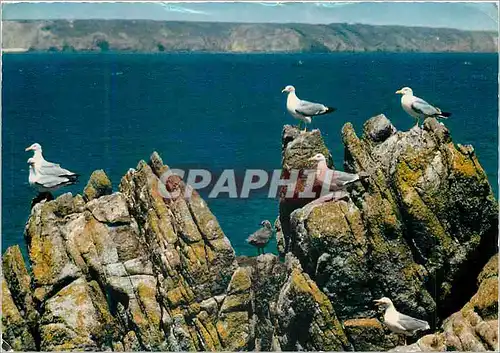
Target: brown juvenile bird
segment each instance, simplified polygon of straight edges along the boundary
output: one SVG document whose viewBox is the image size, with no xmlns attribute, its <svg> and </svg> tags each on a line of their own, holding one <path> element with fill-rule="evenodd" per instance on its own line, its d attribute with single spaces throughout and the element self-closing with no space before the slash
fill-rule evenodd
<svg viewBox="0 0 500 353">
<path fill-rule="evenodd" d="M 247 238 L 247 242 L 253 246 L 257 247 L 258 253 L 259 255 L 262 252 L 264 255 L 264 249 L 266 245 L 267 245 L 273 234 L 273 229 L 271 224 L 269 220 L 265 220 L 260 223 L 262 228 L 258 230 L 252 234 Z"/>
</svg>

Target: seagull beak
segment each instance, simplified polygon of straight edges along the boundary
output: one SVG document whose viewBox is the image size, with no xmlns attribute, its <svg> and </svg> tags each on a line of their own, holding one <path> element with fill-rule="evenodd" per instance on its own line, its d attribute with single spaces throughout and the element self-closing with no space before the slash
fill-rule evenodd
<svg viewBox="0 0 500 353">
<path fill-rule="evenodd" d="M 31 145 L 30 147 L 28 147 L 24 150 L 27 151 L 31 151 L 32 149 Z"/>
<path fill-rule="evenodd" d="M 402 94 L 402 91 L 400 90 L 398 90 L 394 93 L 398 94 Z"/>
<path fill-rule="evenodd" d="M 377 304 L 377 306 L 383 303 L 379 300 L 374 300 L 373 302 L 374 302 L 376 306 Z"/>
<path fill-rule="evenodd" d="M 311 161 L 316 160 L 314 159 L 316 158 L 312 157 L 307 160 Z"/>
<path fill-rule="evenodd" d="M 288 90 L 284 89 L 280 92 L 283 93 L 288 92 L 286 91 Z"/>
</svg>

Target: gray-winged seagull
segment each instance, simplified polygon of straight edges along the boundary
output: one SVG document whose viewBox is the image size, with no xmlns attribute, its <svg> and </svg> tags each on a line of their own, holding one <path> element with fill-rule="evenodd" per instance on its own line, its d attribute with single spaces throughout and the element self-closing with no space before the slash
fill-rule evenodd
<svg viewBox="0 0 500 353">
<path fill-rule="evenodd" d="M 321 185 L 322 189 L 328 189 L 329 193 L 326 195 L 312 201 L 303 207 L 304 211 L 304 216 L 307 217 L 312 210 L 319 205 L 332 200 L 338 200 L 347 198 L 348 194 L 345 190 L 349 184 L 351 184 L 359 180 L 369 177 L 368 173 L 362 172 L 358 174 L 348 173 L 328 168 L 326 158 L 323 154 L 319 153 L 308 159 L 317 162 L 315 176 L 315 183 Z"/>
<path fill-rule="evenodd" d="M 43 199 L 53 199 L 51 192 L 56 190 L 64 186 L 73 184 L 77 182 L 79 175 L 61 167 L 57 164 L 46 161 L 43 156 L 40 144 L 36 143 L 27 148 L 26 151 L 34 151 L 34 156 L 28 159 L 29 169 L 29 184 L 36 189 L 39 193 L 38 197 L 33 200 L 32 206 Z"/>
<path fill-rule="evenodd" d="M 376 300 L 374 300 L 375 304 L 381 307 L 385 310 L 384 317 L 384 322 L 389 329 L 393 332 L 399 334 L 403 334 L 405 338 L 405 346 L 406 344 L 406 336 L 410 336 L 417 332 L 430 329 L 428 322 L 423 320 L 418 319 L 399 313 L 394 306 L 391 300 L 386 297 Z"/>
<path fill-rule="evenodd" d="M 428 103 L 424 100 L 420 98 L 413 95 L 413 91 L 410 87 L 405 87 L 395 92 L 398 94 L 402 94 L 401 103 L 404 110 L 411 116 L 417 119 L 416 125 L 419 125 L 419 120 L 422 118 L 433 117 L 438 118 L 445 119 L 451 115 L 451 113 L 443 112 L 438 108 Z"/>
<path fill-rule="evenodd" d="M 258 253 L 259 255 L 261 250 L 264 254 L 264 248 L 267 244 L 272 236 L 273 232 L 272 225 L 267 219 L 261 222 L 262 228 L 258 230 L 252 234 L 247 238 L 247 242 L 253 246 L 257 247 Z"/>
<path fill-rule="evenodd" d="M 51 168 L 46 166 L 38 169 L 36 160 L 33 157 L 28 159 L 27 163 L 29 164 L 29 184 L 41 193 L 54 191 L 65 185 L 70 185 L 76 183 L 78 178 L 78 174 L 72 173 L 65 169 L 58 167 Z"/>
<path fill-rule="evenodd" d="M 310 124 L 312 121 L 312 117 L 327 114 L 334 112 L 336 108 L 326 106 L 320 103 L 316 103 L 303 100 L 299 99 L 296 94 L 294 86 L 288 85 L 281 91 L 288 93 L 286 106 L 289 113 L 296 119 L 300 120 L 299 125 L 300 129 L 300 122 L 304 122 L 304 131 L 306 131 L 306 124 Z"/>
</svg>

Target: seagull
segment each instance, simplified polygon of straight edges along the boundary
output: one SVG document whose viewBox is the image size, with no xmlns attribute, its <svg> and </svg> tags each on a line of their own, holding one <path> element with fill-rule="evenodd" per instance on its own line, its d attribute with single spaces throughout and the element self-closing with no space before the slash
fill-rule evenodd
<svg viewBox="0 0 500 353">
<path fill-rule="evenodd" d="M 404 110 L 411 116 L 417 119 L 416 126 L 418 126 L 421 118 L 433 117 L 438 118 L 445 119 L 452 115 L 451 113 L 443 112 L 438 108 L 431 105 L 424 100 L 420 98 L 413 95 L 413 91 L 410 87 L 405 87 L 395 92 L 397 94 L 402 94 L 401 103 Z"/>
<path fill-rule="evenodd" d="M 301 122 L 304 122 L 304 131 L 306 131 L 306 124 L 310 124 L 312 121 L 312 117 L 327 114 L 334 112 L 336 108 L 326 106 L 322 104 L 318 103 L 311 102 L 299 99 L 296 94 L 294 86 L 288 85 L 282 91 L 282 93 L 286 92 L 288 93 L 287 102 L 286 106 L 289 113 L 296 119 L 300 120 L 299 127 Z"/>
<path fill-rule="evenodd" d="M 33 157 L 28 159 L 27 163 L 29 164 L 29 179 L 28 177 L 29 184 L 41 193 L 44 193 L 56 190 L 63 186 L 76 183 L 78 178 L 78 174 L 73 173 L 56 165 L 55 167 L 43 166 L 39 167 L 35 158 Z"/>
<path fill-rule="evenodd" d="M 385 310 L 384 317 L 384 322 L 389 329 L 393 332 L 399 334 L 403 334 L 405 338 L 405 346 L 406 344 L 406 336 L 410 336 L 418 331 L 431 329 L 427 321 L 421 320 L 399 313 L 394 306 L 391 300 L 386 297 L 382 298 L 374 301 L 376 305 L 381 307 Z"/>
<path fill-rule="evenodd" d="M 34 162 L 37 174 L 41 176 L 52 176 L 65 177 L 69 179 L 73 179 L 78 177 L 79 175 L 68 170 L 60 167 L 60 165 L 55 163 L 49 162 L 44 159 L 42 152 L 42 148 L 40 144 L 35 143 L 25 149 L 25 151 L 34 151 L 34 154 L 32 158 Z"/>
<path fill-rule="evenodd" d="M 314 208 L 326 202 L 333 200 L 348 199 L 348 193 L 345 191 L 348 185 L 366 178 L 370 176 L 364 172 L 357 174 L 348 173 L 328 168 L 325 156 L 321 153 L 318 153 L 310 158 L 308 160 L 317 162 L 315 174 L 315 183 L 321 185 L 323 191 L 326 189 L 331 192 L 312 201 L 303 207 L 304 211 L 304 216 L 307 217 Z"/>
<path fill-rule="evenodd" d="M 27 148 L 26 151 L 34 151 L 33 157 L 29 158 L 27 162 L 29 165 L 29 176 L 28 180 L 30 185 L 40 193 L 33 201 L 32 206 L 38 202 L 44 199 L 50 200 L 53 199 L 51 192 L 56 190 L 64 186 L 73 184 L 77 182 L 79 175 L 61 167 L 57 164 L 46 161 L 43 156 L 40 144 L 36 143 Z"/>
<path fill-rule="evenodd" d="M 326 182 L 330 184 L 330 189 L 335 191 L 339 190 L 343 190 L 347 185 L 366 177 L 367 177 L 367 173 L 353 174 L 331 169 L 327 167 L 326 157 L 322 153 L 318 153 L 310 158 L 308 160 L 317 162 L 315 176 L 316 174 L 316 180 L 322 184 L 323 186 Z"/>
<path fill-rule="evenodd" d="M 258 255 L 262 249 L 262 254 L 264 254 L 264 248 L 267 244 L 272 236 L 273 232 L 272 226 L 269 220 L 265 220 L 260 223 L 262 227 L 247 238 L 247 242 L 253 246 L 257 247 Z"/>
</svg>

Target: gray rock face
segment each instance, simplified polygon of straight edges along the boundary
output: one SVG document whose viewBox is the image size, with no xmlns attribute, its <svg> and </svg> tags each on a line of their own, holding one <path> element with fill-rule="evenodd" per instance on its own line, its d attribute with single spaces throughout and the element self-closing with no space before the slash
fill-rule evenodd
<svg viewBox="0 0 500 353">
<path fill-rule="evenodd" d="M 53 201 L 39 203 L 33 209 L 26 226 L 26 237 L 32 269 L 31 276 L 26 269 L 19 248 L 9 248 L 3 258 L 4 269 L 2 278 L 4 339 L 17 350 L 142 350 L 248 350 L 257 347 L 264 350 L 301 347 L 314 350 L 343 350 L 347 345 L 347 339 L 329 301 L 291 255 L 282 263 L 272 254 L 238 263 L 230 243 L 204 201 L 195 192 L 190 199 L 181 198 L 164 199 L 159 191 L 160 175 L 168 169 L 155 152 L 148 163 L 142 161 L 122 178 L 119 191 L 111 194 L 97 192 L 91 197 L 62 195 Z M 169 191 L 184 191 L 184 184 L 175 176 L 164 184 Z"/>
<path fill-rule="evenodd" d="M 83 196 L 86 201 L 89 201 L 101 197 L 99 196 L 110 195 L 112 192 L 112 186 L 111 182 L 103 170 L 97 170 L 92 173 L 90 178 L 83 192 Z"/>
<path fill-rule="evenodd" d="M 441 328 L 443 332 L 424 336 L 415 343 L 409 346 L 399 346 L 390 351 L 397 352 L 419 352 L 442 351 L 499 351 L 498 340 L 498 255 L 494 255 L 485 266 L 478 277 L 477 282 L 478 290 L 474 295 L 464 306 L 461 310 L 453 314 L 445 320 Z"/>
<path fill-rule="evenodd" d="M 375 142 L 382 142 L 391 136 L 396 133 L 396 129 L 385 115 L 381 114 L 368 120 L 365 124 L 364 129 L 369 139 Z"/>
<path fill-rule="evenodd" d="M 308 215 L 298 208 L 280 216 L 286 248 L 297 256 L 305 270 L 328 296 L 341 320 L 370 318 L 376 315 L 372 301 L 383 296 L 391 297 L 400 312 L 429 321 L 433 328 L 462 306 L 474 293 L 476 287 L 471 280 L 478 274 L 485 262 L 496 250 L 498 208 L 485 174 L 471 148 L 454 145 L 446 127 L 433 119 L 426 119 L 423 130 L 414 128 L 407 132 L 397 132 L 384 116 L 378 116 L 365 123 L 363 136 L 360 140 L 349 123 L 343 127 L 343 139 L 345 146 L 345 169 L 349 172 L 368 172 L 370 178 L 353 186 L 348 200 L 330 202 L 317 207 Z M 290 147 L 299 139 L 301 144 L 316 146 L 316 154 L 324 148 L 315 136 L 297 133 L 285 128 L 283 147 L 284 168 L 299 168 L 306 163 L 306 155 L 294 152 Z M 289 202 L 282 199 L 282 204 Z"/>
<path fill-rule="evenodd" d="M 229 241 L 203 199 L 195 192 L 189 200 L 183 197 L 163 198 L 162 188 L 182 196 L 185 186 L 176 175 L 160 182 L 160 176 L 169 169 L 155 152 L 147 163 L 142 161 L 122 178 L 118 193 L 100 192 L 73 196 L 69 193 L 34 206 L 25 228 L 31 271 L 26 269 L 19 247 L 9 248 L 3 256 L 2 287 L 2 317 L 3 337 L 15 350 L 214 351 L 255 350 L 259 351 L 300 350 L 327 351 L 360 350 L 389 350 L 402 342 L 384 326 L 371 301 L 384 296 L 390 297 L 401 312 L 430 321 L 434 333 L 423 337 L 414 344 L 395 349 L 419 351 L 446 349 L 463 350 L 498 349 L 498 267 L 495 257 L 484 266 L 488 258 L 496 252 L 498 207 L 472 147 L 453 145 L 447 128 L 433 119 L 426 119 L 424 128 L 398 133 L 385 117 L 379 116 L 366 122 L 364 136 L 359 140 L 349 123 L 344 126 L 345 168 L 350 172 L 366 172 L 369 177 L 350 186 L 349 198 L 320 205 L 307 214 L 300 208 L 308 201 L 297 197 L 303 186 L 303 174 L 292 197 L 281 190 L 279 219 L 275 222 L 280 256 L 236 257 Z M 283 136 L 283 174 L 312 167 L 309 157 L 320 152 L 331 158 L 318 130 L 304 133 L 285 125 Z"/>
</svg>

